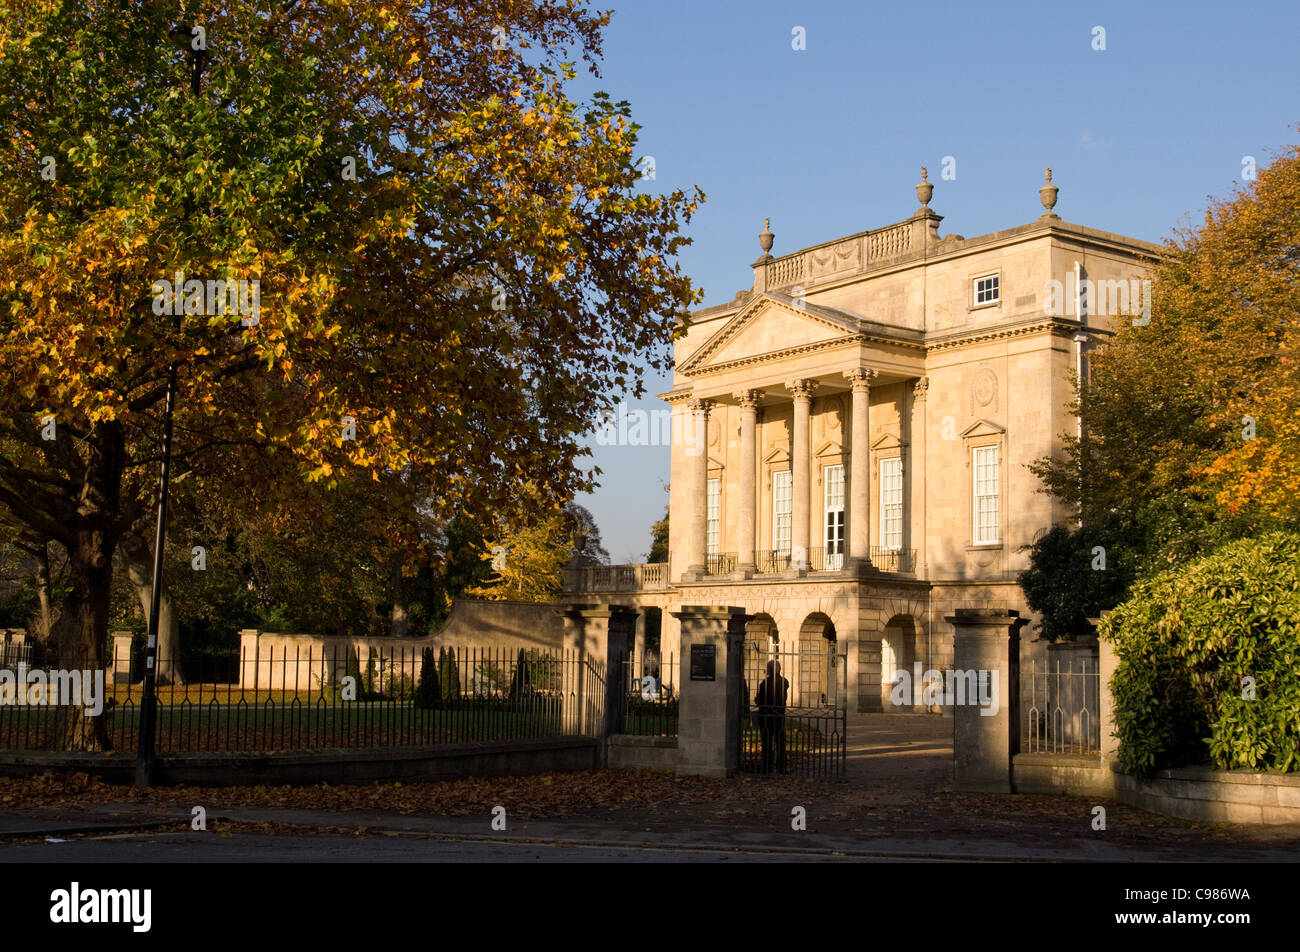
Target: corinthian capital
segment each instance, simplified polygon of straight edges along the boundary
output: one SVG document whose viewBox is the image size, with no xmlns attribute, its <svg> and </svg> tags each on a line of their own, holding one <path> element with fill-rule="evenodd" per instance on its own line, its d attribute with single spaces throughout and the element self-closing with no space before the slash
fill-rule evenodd
<svg viewBox="0 0 1300 952">
<path fill-rule="evenodd" d="M 785 388 L 797 399 L 804 398 L 810 398 L 818 385 L 815 380 L 805 378 L 788 381 Z"/>
<path fill-rule="evenodd" d="M 759 402 L 763 399 L 764 393 L 760 390 L 752 389 L 737 392 L 733 395 L 742 409 L 757 409 Z"/>
<path fill-rule="evenodd" d="M 850 387 L 853 392 L 860 392 L 869 393 L 872 381 L 878 374 L 877 370 L 866 368 L 859 368 L 843 374 L 850 383 Z"/>
</svg>

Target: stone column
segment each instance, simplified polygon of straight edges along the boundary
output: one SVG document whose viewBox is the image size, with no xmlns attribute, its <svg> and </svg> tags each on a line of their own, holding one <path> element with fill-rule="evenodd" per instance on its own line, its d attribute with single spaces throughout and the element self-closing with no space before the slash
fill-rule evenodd
<svg viewBox="0 0 1300 952">
<path fill-rule="evenodd" d="M 791 568 L 804 573 L 808 570 L 810 539 L 810 411 L 812 394 L 817 385 L 814 380 L 802 379 L 787 383 L 787 388 L 793 396 L 794 408 L 791 454 L 792 478 L 792 507 Z"/>
<path fill-rule="evenodd" d="M 594 729 L 596 710 L 584 662 L 597 659 L 605 660 L 607 645 L 608 620 L 611 614 L 610 609 L 597 605 L 571 604 L 555 610 L 563 617 L 562 694 L 563 698 L 562 723 L 564 734 L 583 735 Z M 606 685 L 610 681 L 607 670 Z"/>
<path fill-rule="evenodd" d="M 908 483 L 911 489 L 907 548 L 916 550 L 917 564 L 910 568 L 919 577 L 926 577 L 926 539 L 927 445 L 926 406 L 928 387 L 928 377 L 921 377 L 914 382 L 911 421 L 909 425 L 910 461 Z"/>
<path fill-rule="evenodd" d="M 1114 698 L 1109 685 L 1119 664 L 1113 643 L 1099 638 L 1098 645 L 1100 758 L 1102 769 L 1108 772 L 1118 758 L 1119 750 L 1119 740 L 1116 735 Z M 1104 779 L 1107 783 L 1111 782 L 1113 777 L 1109 775 Z"/>
<path fill-rule="evenodd" d="M 672 614 L 680 621 L 682 650 L 681 689 L 679 697 L 678 774 L 723 777 L 734 775 L 739 769 L 742 692 L 744 627 L 751 618 L 742 608 L 711 606 L 684 606 Z M 712 681 L 692 678 L 692 647 L 699 649 L 712 658 Z"/>
<path fill-rule="evenodd" d="M 859 369 L 845 374 L 850 383 L 852 396 L 851 415 L 850 471 L 848 499 L 849 542 L 848 550 L 849 560 L 854 567 L 870 567 L 870 424 L 869 417 L 871 380 L 878 374 L 875 370 Z"/>
<path fill-rule="evenodd" d="M 641 612 L 628 606 L 610 605 L 608 611 L 607 643 L 605 660 L 606 672 L 604 709 L 600 736 L 608 737 L 623 730 L 624 706 L 632 672 L 633 653 L 638 625 L 642 618 Z M 602 746 L 601 753 L 603 763 L 604 750 Z"/>
<path fill-rule="evenodd" d="M 691 523 L 688 535 L 689 543 L 690 561 L 682 577 L 682 581 L 701 581 L 707 573 L 707 556 L 706 551 L 707 533 L 708 457 L 708 418 L 713 402 L 706 400 L 697 400 L 689 404 L 690 426 L 694 427 L 693 440 L 687 440 L 687 455 L 689 460 L 691 479 L 687 491 L 689 496 Z"/>
<path fill-rule="evenodd" d="M 742 579 L 752 578 L 756 571 L 755 558 L 756 536 L 756 488 L 757 442 L 756 426 L 758 401 L 763 397 L 762 391 L 748 390 L 735 394 L 740 406 L 741 428 L 738 531 L 738 547 L 736 577 Z"/>
<path fill-rule="evenodd" d="M 1015 611 L 987 609 L 959 609 L 945 621 L 954 626 L 954 657 L 955 681 L 973 685 L 989 699 L 990 703 L 981 705 L 978 698 L 947 698 L 953 701 L 954 760 L 954 788 L 961 791 L 997 793 L 1013 793 L 1012 757 L 1019 747 L 1019 630 L 1027 622 Z M 964 680 L 962 672 L 976 672 L 973 677 Z"/>
<path fill-rule="evenodd" d="M 643 673 L 641 668 L 646 646 L 645 611 L 637 611 L 634 636 L 631 651 L 631 661 L 633 662 L 634 676 L 639 678 Z"/>
<path fill-rule="evenodd" d="M 246 690 L 257 689 L 259 685 L 260 675 L 260 631 L 255 629 L 242 629 L 240 633 L 240 664 L 239 687 Z"/>
<path fill-rule="evenodd" d="M 132 632 L 112 632 L 111 641 L 111 655 L 108 667 L 110 672 L 109 681 L 110 685 L 130 683 L 131 668 L 131 651 L 133 639 Z"/>
</svg>

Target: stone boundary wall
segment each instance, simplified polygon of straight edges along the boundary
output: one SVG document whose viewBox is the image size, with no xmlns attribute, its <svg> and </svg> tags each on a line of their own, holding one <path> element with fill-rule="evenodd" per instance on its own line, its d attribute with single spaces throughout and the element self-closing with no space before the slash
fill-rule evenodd
<svg viewBox="0 0 1300 952">
<path fill-rule="evenodd" d="M 1148 780 L 1140 780 L 1124 774 L 1114 773 L 1115 796 L 1121 803 L 1165 815 L 1188 820 L 1263 825 L 1300 824 L 1300 775 L 1241 771 L 1225 771 L 1198 767 L 1162 770 Z"/>
<path fill-rule="evenodd" d="M 347 658 L 354 649 L 363 671 L 372 651 L 389 666 L 412 677 L 418 676 L 423 649 L 449 647 L 515 654 L 519 649 L 560 650 L 564 647 L 564 627 L 558 604 L 505 601 L 480 601 L 456 600 L 444 624 L 434 634 L 419 638 L 359 637 L 270 632 L 251 629 L 240 631 L 240 688 L 279 690 L 292 689 L 315 690 L 323 683 L 336 683 L 346 672 Z"/>
<path fill-rule="evenodd" d="M 363 784 L 378 780 L 444 781 L 472 777 L 507 776 L 591 770 L 598 766 L 600 742 L 592 738 L 561 738 L 425 747 L 266 753 L 214 753 L 159 755 L 155 784 L 219 786 L 264 784 Z M 0 776 L 32 776 L 59 770 L 76 770 L 110 782 L 129 785 L 133 782 L 136 757 L 135 752 L 107 755 L 43 752 L 0 752 Z"/>
<path fill-rule="evenodd" d="M 607 740 L 607 767 L 630 770 L 646 770 L 668 773 L 676 773 L 678 761 L 678 746 L 675 738 L 628 735 L 612 735 Z"/>
<path fill-rule="evenodd" d="M 1096 756 L 1057 754 L 1017 754 L 1013 759 L 1013 785 L 1015 794 L 1056 794 L 1113 798 L 1126 805 L 1170 817 L 1200 822 L 1225 822 L 1252 825 L 1300 825 L 1300 774 L 1257 773 L 1248 771 L 1222 771 L 1206 767 L 1189 767 L 1164 770 L 1144 781 L 1103 766 Z"/>
<path fill-rule="evenodd" d="M 1012 783 L 1015 794 L 1062 794 L 1111 798 L 1115 796 L 1115 779 L 1110 769 L 1102 766 L 1099 757 L 1091 755 L 1035 753 L 1031 754 L 1016 754 L 1012 760 Z"/>
<path fill-rule="evenodd" d="M 457 599 L 444 623 L 437 631 L 422 642 L 422 646 L 450 647 L 559 649 L 563 647 L 564 631 L 563 619 L 556 611 L 563 606 L 559 603 L 539 603 L 515 601 L 476 601 Z"/>
</svg>

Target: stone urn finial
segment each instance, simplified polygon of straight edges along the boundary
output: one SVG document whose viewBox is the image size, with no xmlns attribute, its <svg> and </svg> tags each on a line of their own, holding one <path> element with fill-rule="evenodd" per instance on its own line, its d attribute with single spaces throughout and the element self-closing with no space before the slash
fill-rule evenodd
<svg viewBox="0 0 1300 952">
<path fill-rule="evenodd" d="M 923 208 L 927 207 L 933 195 L 933 185 L 928 182 L 928 173 L 926 167 L 922 167 L 921 178 L 921 182 L 916 185 L 916 194 Z"/>
<path fill-rule="evenodd" d="M 1052 169 L 1046 168 L 1046 184 L 1039 189 L 1041 202 L 1045 209 L 1045 214 L 1041 217 L 1049 217 L 1053 218 L 1057 217 L 1053 211 L 1054 207 L 1057 202 L 1059 188 L 1052 184 Z"/>
<path fill-rule="evenodd" d="M 765 256 L 769 253 L 773 245 L 774 234 L 770 230 L 770 218 L 765 218 L 764 223 L 764 229 L 759 238 L 761 248 Z"/>
</svg>

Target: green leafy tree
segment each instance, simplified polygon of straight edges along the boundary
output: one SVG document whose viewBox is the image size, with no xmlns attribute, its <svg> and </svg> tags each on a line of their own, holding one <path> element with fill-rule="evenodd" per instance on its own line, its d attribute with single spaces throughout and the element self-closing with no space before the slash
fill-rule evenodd
<svg viewBox="0 0 1300 952">
<path fill-rule="evenodd" d="M 1091 634 L 1090 619 L 1115 606 L 1122 600 L 1132 579 L 1131 560 L 1114 519 L 1103 523 L 1091 524 L 1075 529 L 1059 526 L 1052 528 L 1031 546 L 1030 566 L 1018 577 L 1029 607 L 1041 615 L 1040 632 L 1046 640 L 1056 641 L 1081 639 Z"/>
<path fill-rule="evenodd" d="M 429 710 L 437 708 L 441 701 L 441 680 L 438 668 L 435 664 L 432 648 L 424 648 L 422 654 L 421 666 L 416 698 L 416 706 L 422 709 Z"/>
<path fill-rule="evenodd" d="M 520 648 L 518 654 L 510 688 L 510 699 L 517 701 L 525 697 L 531 690 L 529 667 L 524 648 Z"/>
<path fill-rule="evenodd" d="M 651 528 L 652 545 L 646 557 L 647 563 L 664 563 L 668 561 L 669 555 L 669 507 L 666 506 L 663 518 L 655 522 Z"/>
<path fill-rule="evenodd" d="M 1121 770 L 1143 777 L 1161 768 L 1208 761 L 1220 768 L 1292 771 L 1300 768 L 1300 532 L 1274 532 L 1231 542 L 1212 553 L 1135 584 L 1130 598 L 1103 619 L 1098 634 L 1114 644 L 1119 664 L 1112 680 Z"/>
<path fill-rule="evenodd" d="M 442 695 L 447 701 L 458 701 L 461 696 L 461 685 L 459 669 L 454 648 L 448 648 L 441 652 L 440 664 Z"/>
</svg>

